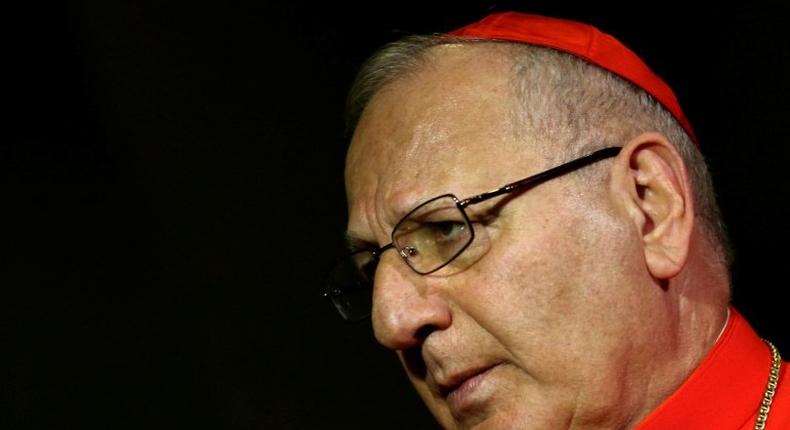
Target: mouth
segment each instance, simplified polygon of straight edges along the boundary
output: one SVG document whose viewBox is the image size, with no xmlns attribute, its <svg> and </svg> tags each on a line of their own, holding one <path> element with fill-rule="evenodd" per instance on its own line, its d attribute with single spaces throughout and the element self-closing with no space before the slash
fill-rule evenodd
<svg viewBox="0 0 790 430">
<path fill-rule="evenodd" d="M 453 375 L 445 381 L 438 384 L 439 389 L 439 393 L 447 402 L 450 409 L 459 412 L 470 407 L 477 402 L 475 394 L 489 375 L 491 370 L 498 366 L 501 363 L 496 363 L 485 366 L 473 368 L 467 370 Z"/>
</svg>

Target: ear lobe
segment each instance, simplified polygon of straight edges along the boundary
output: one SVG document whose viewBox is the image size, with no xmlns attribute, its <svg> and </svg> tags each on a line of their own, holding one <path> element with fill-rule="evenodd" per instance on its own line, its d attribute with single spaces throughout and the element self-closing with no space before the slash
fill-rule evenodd
<svg viewBox="0 0 790 430">
<path fill-rule="evenodd" d="M 668 279 L 677 275 L 686 264 L 694 221 L 693 195 L 685 164 L 677 151 L 662 134 L 650 132 L 642 134 L 631 140 L 623 149 L 616 159 L 612 174 L 612 190 L 619 205 L 634 224 L 639 233 L 644 252 L 646 265 L 652 276 L 659 279 Z"/>
</svg>

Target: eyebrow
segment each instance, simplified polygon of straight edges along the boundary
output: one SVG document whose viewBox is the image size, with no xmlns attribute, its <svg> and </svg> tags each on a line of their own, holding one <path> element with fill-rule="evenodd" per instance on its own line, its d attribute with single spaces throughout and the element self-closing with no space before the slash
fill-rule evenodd
<svg viewBox="0 0 790 430">
<path fill-rule="evenodd" d="M 416 198 L 410 198 L 406 204 L 407 200 L 399 201 L 390 201 L 388 209 L 388 217 L 391 222 L 393 227 L 418 206 L 422 204 L 431 198 L 431 196 L 426 197 L 422 195 Z"/>
<path fill-rule="evenodd" d="M 390 201 L 387 218 L 391 218 L 392 223 L 392 229 L 399 222 L 409 213 L 421 204 L 430 199 L 430 197 L 419 196 L 423 199 L 410 199 L 408 204 L 402 204 L 400 205 L 395 202 Z M 377 242 L 363 239 L 355 235 L 350 231 L 346 230 L 344 234 L 344 242 L 346 250 L 350 253 L 353 253 L 364 250 L 377 250 L 381 248 Z"/>
</svg>

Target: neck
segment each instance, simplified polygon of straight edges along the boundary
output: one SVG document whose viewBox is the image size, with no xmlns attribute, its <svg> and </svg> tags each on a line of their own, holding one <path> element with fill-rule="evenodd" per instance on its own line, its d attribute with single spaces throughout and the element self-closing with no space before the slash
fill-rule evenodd
<svg viewBox="0 0 790 430">
<path fill-rule="evenodd" d="M 723 332 L 729 317 L 730 288 L 728 271 L 708 241 L 698 235 L 692 242 L 689 259 L 682 273 L 672 282 L 676 292 L 676 304 L 678 311 L 678 336 L 685 341 L 685 349 L 689 351 L 689 361 L 695 363 L 691 370 L 705 357 Z"/>
<path fill-rule="evenodd" d="M 717 264 L 701 264 L 707 260 L 692 252 L 692 256 L 683 271 L 676 277 L 670 280 L 666 293 L 665 307 L 665 315 L 669 335 L 656 352 L 660 358 L 656 360 L 656 367 L 652 369 L 642 413 L 632 421 L 631 426 L 636 424 L 676 390 L 699 365 L 711 350 L 725 329 L 729 315 L 729 291 L 728 278 Z"/>
</svg>

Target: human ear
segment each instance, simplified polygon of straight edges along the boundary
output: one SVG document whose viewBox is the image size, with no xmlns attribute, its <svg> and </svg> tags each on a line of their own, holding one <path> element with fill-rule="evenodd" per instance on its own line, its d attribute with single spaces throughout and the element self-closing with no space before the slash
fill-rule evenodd
<svg viewBox="0 0 790 430">
<path fill-rule="evenodd" d="M 684 161 L 676 149 L 661 133 L 649 132 L 637 136 L 624 146 L 613 165 L 611 189 L 617 204 L 639 233 L 647 268 L 653 277 L 664 280 L 677 276 L 687 261 L 694 221 L 694 205 L 692 188 Z"/>
</svg>

